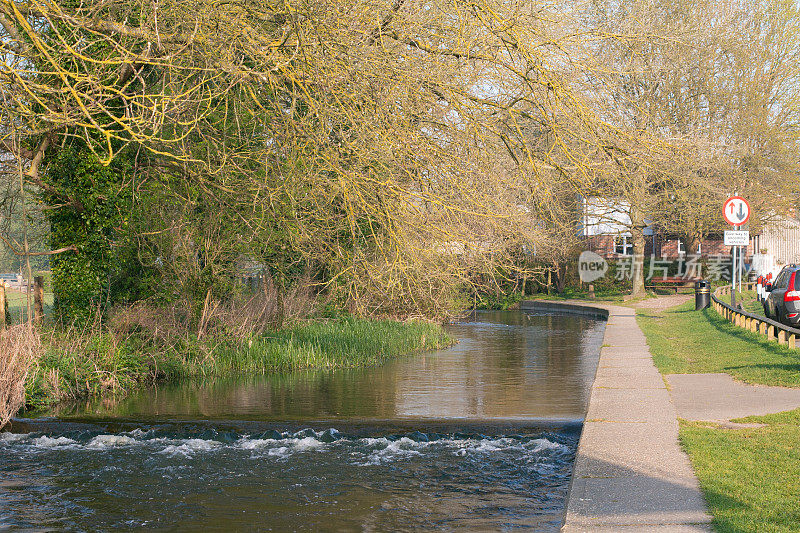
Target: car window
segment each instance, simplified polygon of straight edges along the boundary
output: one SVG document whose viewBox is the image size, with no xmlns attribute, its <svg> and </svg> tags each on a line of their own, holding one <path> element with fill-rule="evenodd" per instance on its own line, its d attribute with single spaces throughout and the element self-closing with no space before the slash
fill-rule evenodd
<svg viewBox="0 0 800 533">
<path fill-rule="evenodd" d="M 773 289 L 780 289 L 784 278 L 784 272 L 781 272 L 776 278 L 773 284 Z"/>
<path fill-rule="evenodd" d="M 800 291 L 800 271 L 796 271 L 795 274 L 795 279 L 794 286 L 793 290 Z"/>
</svg>

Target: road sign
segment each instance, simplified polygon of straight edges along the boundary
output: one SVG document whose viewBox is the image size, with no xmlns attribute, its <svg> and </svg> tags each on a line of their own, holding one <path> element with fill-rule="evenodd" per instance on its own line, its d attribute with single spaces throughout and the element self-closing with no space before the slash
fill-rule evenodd
<svg viewBox="0 0 800 533">
<path fill-rule="evenodd" d="M 737 226 L 744 224 L 749 220 L 750 214 L 750 206 L 746 199 L 739 196 L 733 196 L 726 200 L 723 207 L 723 215 L 726 222 L 732 225 Z"/>
<path fill-rule="evenodd" d="M 724 233 L 724 246 L 749 246 L 750 235 L 749 231 L 737 231 L 726 230 Z"/>
</svg>

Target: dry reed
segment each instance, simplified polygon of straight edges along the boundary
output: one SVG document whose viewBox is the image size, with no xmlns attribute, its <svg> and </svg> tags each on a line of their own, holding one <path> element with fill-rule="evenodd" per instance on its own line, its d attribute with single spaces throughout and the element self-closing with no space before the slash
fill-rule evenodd
<svg viewBox="0 0 800 533">
<path fill-rule="evenodd" d="M 31 367 L 41 354 L 41 342 L 39 334 L 31 325 L 24 324 L 11 327 L 4 332 L 0 334 L 0 428 L 4 427 L 25 403 L 25 383 Z"/>
<path fill-rule="evenodd" d="M 109 315 L 109 325 L 112 331 L 118 335 L 137 330 L 146 333 L 147 337 L 169 345 L 179 339 L 196 338 L 219 335 L 231 340 L 245 341 L 256 335 L 281 328 L 285 322 L 291 323 L 307 317 L 313 313 L 317 303 L 309 283 L 302 283 L 290 289 L 281 297 L 272 282 L 264 283 L 261 290 L 249 295 L 238 295 L 225 301 L 213 299 L 211 291 L 206 294 L 199 317 L 193 325 L 190 310 L 192 302 L 185 300 L 168 305 L 155 305 L 146 301 L 141 301 L 129 306 L 114 309 Z"/>
</svg>

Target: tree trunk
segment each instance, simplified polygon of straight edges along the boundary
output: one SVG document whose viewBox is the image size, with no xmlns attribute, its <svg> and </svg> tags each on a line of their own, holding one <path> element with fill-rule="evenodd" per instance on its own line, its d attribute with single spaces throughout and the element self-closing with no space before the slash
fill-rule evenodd
<svg viewBox="0 0 800 533">
<path fill-rule="evenodd" d="M 552 280 L 552 269 L 548 268 L 547 271 L 547 279 L 546 292 L 549 296 L 551 290 Z"/>
<path fill-rule="evenodd" d="M 632 287 L 631 297 L 637 298 L 645 296 L 644 273 L 644 260 L 645 240 L 644 231 L 646 224 L 643 215 L 639 209 L 634 206 L 630 208 L 631 229 L 630 227 L 633 243 L 633 255 L 631 267 Z"/>
<path fill-rule="evenodd" d="M 559 262 L 555 264 L 556 276 L 556 281 L 555 279 L 557 293 L 562 293 L 565 287 L 566 281 L 567 266 L 568 266 L 566 262 Z"/>
<path fill-rule="evenodd" d="M 35 276 L 34 281 L 34 321 L 38 326 L 42 323 L 44 315 L 43 304 L 43 276 Z"/>
<path fill-rule="evenodd" d="M 701 243 L 701 236 L 697 233 L 693 232 L 685 236 L 685 247 L 687 260 L 691 256 L 697 254 L 697 250 Z"/>
<path fill-rule="evenodd" d="M 633 245 L 632 272 L 632 297 L 637 298 L 645 295 L 644 274 L 644 259 L 645 239 L 642 228 L 633 227 L 632 230 Z"/>
</svg>

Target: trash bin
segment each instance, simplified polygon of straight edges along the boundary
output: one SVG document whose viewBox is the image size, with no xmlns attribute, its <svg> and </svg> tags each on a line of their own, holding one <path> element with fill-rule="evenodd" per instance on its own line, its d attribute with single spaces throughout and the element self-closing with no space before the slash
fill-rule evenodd
<svg viewBox="0 0 800 533">
<path fill-rule="evenodd" d="M 695 283 L 695 309 L 700 310 L 708 308 L 710 305 L 710 283 L 706 280 L 700 280 Z"/>
</svg>

